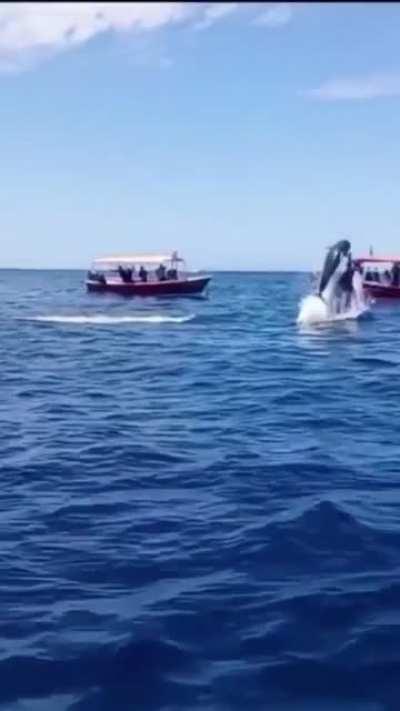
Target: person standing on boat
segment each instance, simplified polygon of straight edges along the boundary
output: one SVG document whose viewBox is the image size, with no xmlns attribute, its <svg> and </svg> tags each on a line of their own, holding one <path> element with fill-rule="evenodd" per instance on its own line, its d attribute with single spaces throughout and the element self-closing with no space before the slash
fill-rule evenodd
<svg viewBox="0 0 400 711">
<path fill-rule="evenodd" d="M 142 282 L 147 282 L 148 274 L 146 269 L 142 265 L 139 270 L 139 278 L 140 278 Z"/>
<path fill-rule="evenodd" d="M 166 269 L 164 265 L 164 264 L 161 263 L 157 269 L 156 272 L 157 277 L 159 281 L 165 281 L 166 279 Z"/>
<path fill-rule="evenodd" d="M 392 286 L 398 287 L 399 286 L 400 278 L 400 264 L 397 262 L 395 262 L 392 268 Z"/>
<path fill-rule="evenodd" d="M 119 275 L 121 279 L 124 283 L 131 283 L 133 280 L 132 275 L 133 277 L 133 272 L 132 268 L 127 267 L 129 268 L 124 269 L 121 265 L 119 265 L 118 270 Z"/>
</svg>

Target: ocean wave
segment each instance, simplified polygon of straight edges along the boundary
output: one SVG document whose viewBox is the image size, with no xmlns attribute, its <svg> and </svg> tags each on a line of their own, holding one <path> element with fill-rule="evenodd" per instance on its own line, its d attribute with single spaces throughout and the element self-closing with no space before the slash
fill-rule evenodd
<svg viewBox="0 0 400 711">
<path fill-rule="evenodd" d="M 0 660 L 0 704 L 15 701 L 20 698 L 40 698 L 101 687 L 103 690 L 121 685 L 130 687 L 130 693 L 144 700 L 152 697 L 154 690 L 162 697 L 162 677 L 167 672 L 178 671 L 186 668 L 190 659 L 189 653 L 175 644 L 154 639 L 131 640 L 123 645 L 104 645 L 93 651 L 88 651 L 74 657 L 55 659 L 26 656 L 15 656 Z"/>
<path fill-rule="evenodd" d="M 195 314 L 190 314 L 182 316 L 178 316 L 158 314 L 119 316 L 113 316 L 99 314 L 95 315 L 76 315 L 72 316 L 64 315 L 32 316 L 27 320 L 45 323 L 87 325 L 85 324 L 100 325 L 109 325 L 143 323 L 155 324 L 172 323 L 181 324 L 189 322 L 195 318 Z"/>
<path fill-rule="evenodd" d="M 314 329 L 308 338 L 294 324 L 299 299 L 306 289 L 303 275 L 218 275 L 211 301 L 188 305 L 166 302 L 130 303 L 87 295 L 77 273 L 24 273 L 0 274 L 0 386 L 0 532 L 2 548 L 0 563 L 0 709 L 6 711 L 170 711 L 175 710 L 294 711 L 397 711 L 400 662 L 400 627 L 398 623 L 400 522 L 398 407 L 395 373 L 399 341 L 399 310 L 374 309 L 374 319 Z"/>
</svg>

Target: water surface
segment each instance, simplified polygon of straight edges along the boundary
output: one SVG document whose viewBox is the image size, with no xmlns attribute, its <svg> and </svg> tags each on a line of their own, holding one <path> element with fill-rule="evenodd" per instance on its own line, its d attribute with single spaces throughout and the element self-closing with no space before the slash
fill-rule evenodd
<svg viewBox="0 0 400 711">
<path fill-rule="evenodd" d="M 143 710 L 394 711 L 398 709 L 400 665 L 399 488 L 400 304 L 381 305 L 364 321 L 339 323 L 312 331 L 302 331 L 295 325 L 299 299 L 310 290 L 308 274 L 215 274 L 208 300 L 145 300 L 85 294 L 81 272 L 1 271 L 0 276 L 0 708 L 9 711 L 122 711 Z"/>
</svg>

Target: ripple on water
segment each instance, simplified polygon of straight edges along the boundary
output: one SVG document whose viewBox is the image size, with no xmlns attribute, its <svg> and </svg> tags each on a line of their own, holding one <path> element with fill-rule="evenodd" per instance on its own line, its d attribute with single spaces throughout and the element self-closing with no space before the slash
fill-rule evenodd
<svg viewBox="0 0 400 711">
<path fill-rule="evenodd" d="M 400 309 L 376 305 L 369 320 L 305 332 L 295 325 L 299 301 L 308 290 L 307 274 L 216 274 L 209 300 L 172 301 L 101 299 L 85 294 L 79 272 L 3 272 L 0 281 L 0 400 L 1 534 L 0 708 L 9 711 L 109 711 L 198 709 L 202 711 L 257 709 L 276 711 L 397 711 L 400 663 L 399 596 L 398 445 L 396 376 Z"/>
</svg>

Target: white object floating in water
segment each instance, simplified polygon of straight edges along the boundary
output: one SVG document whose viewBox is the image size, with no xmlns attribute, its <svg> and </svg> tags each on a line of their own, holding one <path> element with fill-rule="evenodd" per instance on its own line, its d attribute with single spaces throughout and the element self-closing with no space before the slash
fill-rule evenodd
<svg viewBox="0 0 400 711">
<path fill-rule="evenodd" d="M 29 320 L 48 323 L 71 324 L 111 325 L 129 323 L 151 323 L 155 324 L 170 323 L 185 323 L 195 318 L 194 314 L 183 316 L 161 315 L 154 314 L 150 315 L 114 316 L 109 316 L 101 315 L 84 316 L 86 315 L 67 316 L 59 315 L 39 316 L 33 317 Z"/>
</svg>

